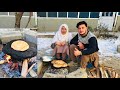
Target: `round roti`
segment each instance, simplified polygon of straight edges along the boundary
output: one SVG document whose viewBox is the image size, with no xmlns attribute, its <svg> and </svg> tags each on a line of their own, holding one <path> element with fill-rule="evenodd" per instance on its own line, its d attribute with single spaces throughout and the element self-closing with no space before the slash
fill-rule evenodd
<svg viewBox="0 0 120 90">
<path fill-rule="evenodd" d="M 52 63 L 54 67 L 58 68 L 63 67 L 67 67 L 68 66 L 67 63 L 66 63 L 62 60 L 54 60 L 50 63 Z"/>
<path fill-rule="evenodd" d="M 29 49 L 29 45 L 24 41 L 20 40 L 16 41 L 15 41 L 11 44 L 11 48 L 13 48 L 15 50 L 20 51 L 24 51 L 28 49 Z"/>
<path fill-rule="evenodd" d="M 61 66 L 63 67 L 67 67 L 68 65 L 66 63 Z"/>
<path fill-rule="evenodd" d="M 66 63 L 62 60 L 53 60 L 52 63 L 55 64 L 53 63 L 57 64 L 61 64 L 59 65 Z"/>
<path fill-rule="evenodd" d="M 62 66 L 58 64 L 53 64 L 54 67 L 59 68 Z"/>
<path fill-rule="evenodd" d="M 53 65 L 56 61 L 57 60 L 52 60 L 51 64 L 52 63 Z"/>
</svg>

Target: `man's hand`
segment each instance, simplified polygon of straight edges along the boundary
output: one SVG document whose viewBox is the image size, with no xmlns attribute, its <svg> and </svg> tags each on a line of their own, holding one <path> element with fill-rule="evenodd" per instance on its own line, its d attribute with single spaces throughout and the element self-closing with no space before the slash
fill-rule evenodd
<svg viewBox="0 0 120 90">
<path fill-rule="evenodd" d="M 80 49 L 84 49 L 85 48 L 83 44 L 80 42 L 78 42 L 78 45 Z"/>
<path fill-rule="evenodd" d="M 82 53 L 82 52 L 77 49 L 78 48 L 75 48 L 74 53 L 74 54 L 76 57 L 83 54 Z"/>
</svg>

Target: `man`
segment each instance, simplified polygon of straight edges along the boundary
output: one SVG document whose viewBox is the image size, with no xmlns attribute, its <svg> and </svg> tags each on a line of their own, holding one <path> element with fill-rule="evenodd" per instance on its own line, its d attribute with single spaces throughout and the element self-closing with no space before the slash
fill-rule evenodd
<svg viewBox="0 0 120 90">
<path fill-rule="evenodd" d="M 98 53 L 97 53 L 99 49 L 98 46 L 97 40 L 94 34 L 91 33 L 88 29 L 87 23 L 84 21 L 80 21 L 82 22 L 77 23 L 76 27 L 78 28 L 78 33 L 70 42 L 70 57 L 72 61 L 73 62 L 77 61 L 75 60 L 79 58 L 80 60 L 80 64 L 81 68 L 86 68 L 88 63 L 89 62 L 93 62 L 94 67 L 98 68 L 96 67 L 98 67 L 98 62 L 99 58 Z"/>
</svg>

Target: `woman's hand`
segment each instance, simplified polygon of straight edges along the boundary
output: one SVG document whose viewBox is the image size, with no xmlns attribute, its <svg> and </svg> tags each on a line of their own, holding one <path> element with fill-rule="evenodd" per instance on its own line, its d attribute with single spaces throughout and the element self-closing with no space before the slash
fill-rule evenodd
<svg viewBox="0 0 120 90">
<path fill-rule="evenodd" d="M 61 45 L 63 46 L 67 43 L 64 41 L 60 43 L 62 44 Z"/>
<path fill-rule="evenodd" d="M 59 46 L 61 46 L 61 42 L 57 41 L 55 44 Z"/>
</svg>

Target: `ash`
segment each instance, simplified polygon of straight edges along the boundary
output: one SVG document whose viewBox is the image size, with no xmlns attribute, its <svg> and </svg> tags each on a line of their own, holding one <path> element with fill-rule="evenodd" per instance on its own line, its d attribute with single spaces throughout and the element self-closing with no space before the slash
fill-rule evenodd
<svg viewBox="0 0 120 90">
<path fill-rule="evenodd" d="M 46 73 L 59 74 L 67 75 L 68 73 L 68 69 L 64 68 L 56 69 L 51 68 L 53 67 L 48 67 L 48 69 L 44 72 Z"/>
</svg>

